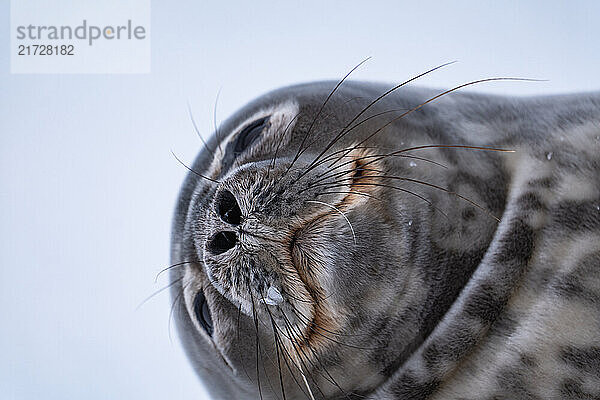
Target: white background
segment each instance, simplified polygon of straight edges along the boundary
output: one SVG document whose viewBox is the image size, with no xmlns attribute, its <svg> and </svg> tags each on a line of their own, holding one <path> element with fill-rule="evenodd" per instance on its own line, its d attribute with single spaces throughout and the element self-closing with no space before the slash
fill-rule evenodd
<svg viewBox="0 0 600 400">
<path fill-rule="evenodd" d="M 297 7 L 288 2 L 153 1 L 152 7 L 152 73 L 141 75 L 10 75 L 9 70 L 9 1 L 0 2 L 0 326 L 0 399 L 203 399 L 202 389 L 186 360 L 174 333 L 171 343 L 168 332 L 169 296 L 163 292 L 137 310 L 136 306 L 153 291 L 167 284 L 165 275 L 155 285 L 153 276 L 168 263 L 170 221 L 177 192 L 186 172 L 170 154 L 170 149 L 190 163 L 200 146 L 187 115 L 186 104 L 189 100 L 202 133 L 210 135 L 215 97 L 222 87 L 217 112 L 219 121 L 257 95 L 286 84 L 319 79 L 338 79 L 367 55 L 374 57 L 353 76 L 358 79 L 398 82 L 441 63 L 458 59 L 458 63 L 421 80 L 422 85 L 446 87 L 482 77 L 513 76 L 548 79 L 540 83 L 494 83 L 482 85 L 473 90 L 515 95 L 557 93 L 600 89 L 600 3 L 577 1 L 481 2 L 374 2 L 364 1 L 305 1 Z"/>
</svg>

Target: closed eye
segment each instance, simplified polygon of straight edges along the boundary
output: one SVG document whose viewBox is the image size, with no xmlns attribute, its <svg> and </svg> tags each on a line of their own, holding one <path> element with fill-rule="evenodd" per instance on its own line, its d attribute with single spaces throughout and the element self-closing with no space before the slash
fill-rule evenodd
<svg viewBox="0 0 600 400">
<path fill-rule="evenodd" d="M 227 171 L 231 166 L 237 157 L 253 144 L 260 136 L 269 120 L 269 116 L 255 120 L 246 126 L 237 134 L 235 138 L 227 144 L 222 162 L 222 170 Z"/>
<path fill-rule="evenodd" d="M 194 313 L 197 320 L 200 325 L 208 334 L 208 335 L 212 336 L 213 332 L 213 323 L 209 307 L 205 297 L 202 291 L 201 291 L 196 294 L 194 301 Z"/>
</svg>

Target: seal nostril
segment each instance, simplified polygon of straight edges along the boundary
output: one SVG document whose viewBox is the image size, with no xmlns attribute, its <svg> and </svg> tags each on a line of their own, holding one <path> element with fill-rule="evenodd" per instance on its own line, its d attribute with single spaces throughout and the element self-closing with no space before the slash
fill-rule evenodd
<svg viewBox="0 0 600 400">
<path fill-rule="evenodd" d="M 222 232 L 218 232 L 212 239 L 209 243 L 208 248 L 213 254 L 220 254 L 225 252 L 234 247 L 237 241 L 235 232 L 227 231 Z"/>
<path fill-rule="evenodd" d="M 241 211 L 236 199 L 230 191 L 224 190 L 219 196 L 216 202 L 216 210 L 221 219 L 226 222 L 233 225 L 239 225 L 241 221 Z"/>
</svg>

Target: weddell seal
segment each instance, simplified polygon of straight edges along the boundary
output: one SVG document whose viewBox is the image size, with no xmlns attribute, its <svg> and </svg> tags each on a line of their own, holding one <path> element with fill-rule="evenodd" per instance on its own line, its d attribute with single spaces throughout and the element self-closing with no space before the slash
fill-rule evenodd
<svg viewBox="0 0 600 400">
<path fill-rule="evenodd" d="M 220 125 L 192 165 L 180 193 L 173 224 L 171 277 L 174 314 L 178 331 L 190 361 L 214 399 L 591 399 L 600 397 L 600 93 L 518 98 L 380 84 L 343 81 L 301 84 L 276 90 L 255 100 Z"/>
</svg>

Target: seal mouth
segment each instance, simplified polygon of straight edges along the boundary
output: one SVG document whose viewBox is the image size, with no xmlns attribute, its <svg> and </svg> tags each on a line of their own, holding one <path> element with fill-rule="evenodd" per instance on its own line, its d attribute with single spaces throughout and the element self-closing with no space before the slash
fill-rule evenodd
<svg viewBox="0 0 600 400">
<path fill-rule="evenodd" d="M 335 262 L 336 255 L 323 245 L 323 231 L 329 223 L 337 224 L 341 214 L 350 227 L 356 245 L 356 237 L 350 221 L 345 214 L 369 200 L 379 189 L 378 185 L 381 163 L 366 147 L 355 147 L 324 172 L 313 177 L 322 188 L 330 204 L 308 198 L 307 203 L 322 203 L 306 208 L 310 213 L 308 218 L 294 221 L 294 226 L 283 235 L 269 237 L 275 253 L 263 249 L 276 265 L 283 267 L 276 275 L 265 275 L 263 279 L 254 280 L 254 272 L 259 268 L 252 257 L 245 258 L 243 266 L 249 267 L 248 280 L 239 279 L 229 270 L 204 268 L 213 287 L 233 304 L 239 303 L 244 312 L 252 317 L 256 311 L 268 313 L 271 320 L 278 320 L 282 330 L 281 344 L 285 343 L 289 354 L 296 354 L 300 357 L 313 358 L 329 344 L 331 333 L 342 329 L 342 319 L 334 315 L 333 306 L 324 286 L 328 279 L 328 266 Z M 243 217 L 241 209 L 248 209 L 241 205 L 231 189 L 226 186 L 215 195 L 214 206 L 210 210 L 224 224 L 216 233 L 210 232 L 204 245 L 204 262 L 207 263 L 206 255 L 211 255 L 214 266 L 243 256 L 241 243 L 248 243 L 241 235 L 260 239 L 255 246 L 271 232 L 268 225 L 262 226 L 248 216 Z M 210 305 L 196 293 L 190 302 L 193 319 L 212 341 L 215 330 L 219 333 L 218 316 L 212 315 Z M 236 290 L 230 293 L 229 287 L 219 285 L 223 280 Z M 250 286 L 251 281 L 257 284 L 256 288 Z M 282 258 L 275 261 L 275 254 Z M 256 226 L 264 230 L 256 232 Z M 243 224 L 250 224 L 247 230 Z M 241 236 L 236 239 L 236 231 Z M 232 275 L 231 282 L 226 280 Z"/>
<path fill-rule="evenodd" d="M 338 195 L 338 200 L 332 204 L 315 201 L 309 201 L 328 206 L 292 231 L 289 241 L 288 248 L 291 263 L 310 297 L 301 301 L 310 301 L 313 310 L 310 320 L 303 321 L 306 326 L 301 338 L 301 343 L 310 348 L 312 353 L 327 341 L 328 334 L 341 328 L 340 322 L 332 314 L 328 305 L 329 296 L 321 283 L 325 278 L 325 266 L 327 262 L 327 251 L 323 250 L 319 232 L 325 222 L 332 216 L 341 214 L 350 227 L 355 244 L 357 240 L 351 222 L 345 214 L 356 207 L 375 197 L 379 184 L 377 177 L 381 172 L 379 160 L 372 161 L 374 156 L 365 149 L 355 149 L 347 157 L 351 159 L 343 162 L 349 166 L 335 176 L 335 184 L 326 193 Z"/>
</svg>

